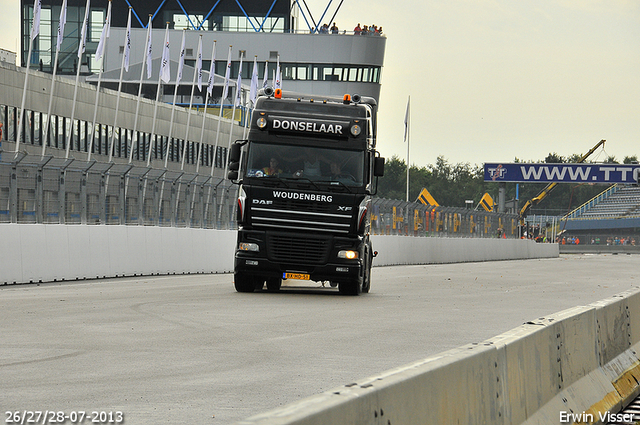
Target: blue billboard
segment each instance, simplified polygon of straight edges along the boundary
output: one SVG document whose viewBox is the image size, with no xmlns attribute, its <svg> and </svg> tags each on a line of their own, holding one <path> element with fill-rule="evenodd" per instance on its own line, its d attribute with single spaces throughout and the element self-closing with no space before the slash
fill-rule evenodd
<svg viewBox="0 0 640 425">
<path fill-rule="evenodd" d="M 613 164 L 560 164 L 538 163 L 484 163 L 484 182 L 515 182 L 522 183 L 526 182 L 545 183 L 555 182 L 560 183 L 603 183 L 607 184 L 622 183 L 630 184 L 637 183 L 640 173 L 640 165 L 636 164 L 631 165 Z"/>
</svg>

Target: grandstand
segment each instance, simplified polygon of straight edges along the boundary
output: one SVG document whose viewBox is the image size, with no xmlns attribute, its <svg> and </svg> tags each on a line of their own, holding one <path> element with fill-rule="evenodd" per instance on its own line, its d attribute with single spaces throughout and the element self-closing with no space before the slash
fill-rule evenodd
<svg viewBox="0 0 640 425">
<path fill-rule="evenodd" d="M 640 208 L 640 187 L 636 185 L 629 185 L 617 184 L 610 187 L 589 201 L 574 210 L 562 218 L 560 226 L 561 232 L 561 239 L 569 240 L 575 237 L 580 238 L 580 245 L 624 246 L 628 246 L 630 250 L 640 249 Z"/>
</svg>

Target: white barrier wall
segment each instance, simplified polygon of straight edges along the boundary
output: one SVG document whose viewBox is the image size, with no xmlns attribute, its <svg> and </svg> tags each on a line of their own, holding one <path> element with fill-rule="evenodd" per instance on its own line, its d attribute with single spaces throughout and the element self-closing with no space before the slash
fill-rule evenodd
<svg viewBox="0 0 640 425">
<path fill-rule="evenodd" d="M 23 224 L 0 224 L 0 283 L 25 283 L 140 275 L 196 273 L 222 273 L 233 271 L 233 253 L 236 240 L 236 232 L 205 229 L 158 227 L 150 226 Z M 449 238 L 421 238 L 401 236 L 372 236 L 373 246 L 379 253 L 373 265 L 424 264 L 553 257 L 559 256 L 557 244 L 537 244 L 529 240 Z"/>
<path fill-rule="evenodd" d="M 138 226 L 99 226 L 20 224 L 0 224 L 0 283 L 21 283 L 139 275 L 228 272 L 233 270 L 233 249 L 236 239 L 236 231 L 215 231 L 203 229 Z"/>
<path fill-rule="evenodd" d="M 388 235 L 377 235 L 372 237 L 373 249 L 379 251 L 379 255 L 374 261 L 374 265 L 434 264 L 487 261 L 559 257 L 559 251 L 558 244 L 538 244 L 531 240 L 511 239 L 453 238 L 395 236 Z"/>
<path fill-rule="evenodd" d="M 640 290 L 636 289 L 588 306 L 574 308 L 528 323 L 483 343 L 464 346 L 292 404 L 239 422 L 243 425 L 331 425 L 339 423 L 357 424 L 401 424 L 405 425 L 446 424 L 474 425 L 479 424 L 513 425 L 518 424 L 545 424 L 602 423 L 601 417 L 612 419 L 608 412 L 616 412 L 640 392 Z"/>
</svg>

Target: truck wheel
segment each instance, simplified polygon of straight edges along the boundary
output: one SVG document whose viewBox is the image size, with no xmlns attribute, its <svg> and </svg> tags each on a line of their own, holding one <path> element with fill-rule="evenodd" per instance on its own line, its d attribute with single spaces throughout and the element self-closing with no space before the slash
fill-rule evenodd
<svg viewBox="0 0 640 425">
<path fill-rule="evenodd" d="M 282 278 L 267 278 L 266 280 L 267 290 L 270 292 L 276 292 L 280 290 L 282 282 Z"/>
<path fill-rule="evenodd" d="M 361 284 L 356 281 L 354 282 L 341 282 L 338 284 L 339 292 L 344 295 L 357 295 L 361 293 L 362 291 L 362 284 Z"/>
<path fill-rule="evenodd" d="M 264 283 L 264 279 L 257 278 L 253 276 L 244 274 L 234 274 L 234 283 L 235 289 L 239 292 L 246 292 L 248 293 L 253 292 L 256 290 L 261 290 Z"/>
<path fill-rule="evenodd" d="M 365 275 L 362 287 L 362 292 L 365 293 L 369 293 L 370 289 L 371 279 L 371 273 L 370 268 L 365 274 Z"/>
<path fill-rule="evenodd" d="M 371 279 L 371 266 L 372 262 L 370 257 L 369 256 L 369 261 L 366 263 L 365 268 L 363 279 L 362 290 L 363 293 L 369 293 L 370 289 Z"/>
</svg>

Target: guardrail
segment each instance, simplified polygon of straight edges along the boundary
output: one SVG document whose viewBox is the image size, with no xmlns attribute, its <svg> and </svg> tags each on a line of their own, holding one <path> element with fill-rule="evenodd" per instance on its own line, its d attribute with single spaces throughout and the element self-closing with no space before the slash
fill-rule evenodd
<svg viewBox="0 0 640 425">
<path fill-rule="evenodd" d="M 606 423 L 613 418 L 622 423 L 621 415 L 612 415 L 640 393 L 640 290 L 636 289 L 583 307 L 577 307 L 533 321 L 479 344 L 471 344 L 349 384 L 239 422 L 238 425 L 274 425 L 393 424 L 414 425 L 435 424 L 511 424 Z"/>
<path fill-rule="evenodd" d="M 0 164 L 0 223 L 144 225 L 217 229 L 236 229 L 235 216 L 237 186 L 221 177 L 226 149 L 221 149 L 215 162 L 213 174 L 208 167 L 201 173 L 136 164 L 77 160 L 26 154 L 4 155 Z M 491 238 L 495 237 L 518 238 L 517 216 L 449 207 L 435 207 L 395 200 L 374 198 L 372 202 L 371 228 L 373 234 L 389 235 Z"/>
<path fill-rule="evenodd" d="M 209 172 L 197 173 L 169 169 L 146 167 L 124 163 L 108 163 L 39 156 L 20 154 L 13 162 L 0 162 L 0 222 L 6 223 L 144 225 L 217 229 L 235 228 L 235 204 L 237 186 Z"/>
</svg>

